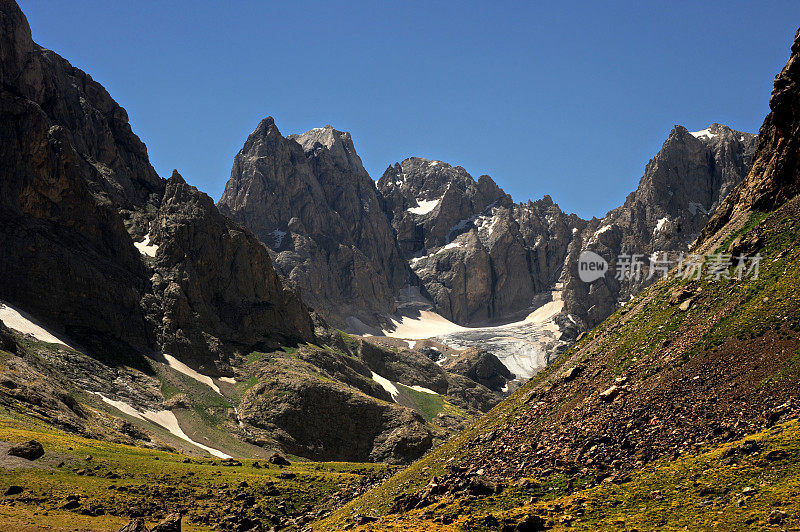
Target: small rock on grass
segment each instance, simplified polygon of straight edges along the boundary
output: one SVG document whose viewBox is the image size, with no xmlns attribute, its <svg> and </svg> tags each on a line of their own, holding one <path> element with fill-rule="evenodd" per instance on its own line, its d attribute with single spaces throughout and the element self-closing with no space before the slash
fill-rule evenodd
<svg viewBox="0 0 800 532">
<path fill-rule="evenodd" d="M 19 494 L 23 492 L 25 490 L 20 486 L 14 485 L 10 485 L 4 494 L 6 496 L 11 496 Z"/>
<path fill-rule="evenodd" d="M 768 520 L 769 524 L 777 525 L 782 524 L 786 517 L 786 513 L 779 509 L 775 509 L 768 515 Z"/>
<path fill-rule="evenodd" d="M 15 445 L 8 449 L 7 453 L 8 455 L 20 457 L 32 461 L 37 459 L 44 455 L 44 450 L 42 444 L 35 440 L 31 440 L 26 442 Z"/>
<path fill-rule="evenodd" d="M 281 466 L 288 466 L 292 463 L 282 455 L 276 452 L 271 454 L 268 459 L 269 463 Z"/>
</svg>

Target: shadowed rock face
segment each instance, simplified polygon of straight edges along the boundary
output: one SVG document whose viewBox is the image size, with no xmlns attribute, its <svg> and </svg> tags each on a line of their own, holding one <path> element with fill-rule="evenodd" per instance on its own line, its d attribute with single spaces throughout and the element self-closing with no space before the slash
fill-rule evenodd
<svg viewBox="0 0 800 532">
<path fill-rule="evenodd" d="M 151 223 L 150 241 L 159 246 L 154 262 L 153 293 L 161 303 L 157 328 L 159 341 L 164 351 L 184 360 L 192 361 L 203 371 L 216 375 L 232 349 L 275 348 L 282 344 L 310 340 L 314 336 L 311 318 L 295 293 L 286 288 L 275 273 L 266 248 L 250 233 L 237 225 L 218 211 L 210 197 L 187 184 L 175 171 L 167 182 L 160 208 Z"/>
<path fill-rule="evenodd" d="M 6 98 L 19 104 L 26 103 L 35 107 L 27 112 L 36 112 L 53 127 L 57 127 L 63 136 L 63 149 L 70 151 L 88 168 L 81 169 L 81 175 L 87 181 L 90 191 L 125 208 L 140 206 L 146 203 L 150 195 L 163 190 L 163 183 L 150 164 L 145 146 L 131 130 L 126 112 L 114 101 L 103 87 L 86 74 L 55 53 L 39 46 L 32 41 L 30 28 L 25 17 L 13 1 L 4 0 L 0 12 L 0 24 L 2 28 L 0 55 L 0 81 Z M 19 127 L 18 134 L 24 134 L 28 128 Z M 17 113 L 11 115 L 18 120 L 22 117 Z M 12 146 L 16 143 L 3 143 Z"/>
<path fill-rule="evenodd" d="M 90 331 L 144 348 L 154 346 L 139 303 L 147 288 L 148 273 L 126 231 L 120 209 L 140 208 L 163 190 L 163 185 L 149 164 L 144 146 L 130 130 L 125 111 L 117 105 L 98 83 L 60 57 L 32 42 L 27 20 L 13 1 L 0 2 L 0 131 L 0 220 L 0 296 L 16 303 L 44 321 L 67 328 L 77 336 Z"/>
<path fill-rule="evenodd" d="M 374 322 L 377 315 L 393 312 L 396 293 L 408 282 L 409 272 L 401 258 L 392 229 L 382 210 L 382 200 L 356 152 L 349 134 L 337 131 L 330 126 L 314 129 L 302 135 L 282 136 L 270 117 L 259 124 L 235 159 L 231 175 L 219 204 L 221 210 L 249 229 L 270 248 L 278 270 L 301 288 L 303 300 L 324 315 L 333 323 L 342 326 L 351 315 L 367 322 Z"/>
<path fill-rule="evenodd" d="M 432 436 L 422 416 L 410 410 L 385 401 L 378 401 L 364 394 L 356 394 L 339 383 L 322 381 L 313 377 L 264 374 L 257 385 L 250 389 L 242 400 L 240 411 L 243 420 L 258 434 L 263 431 L 289 453 L 313 457 L 319 460 L 378 461 L 393 463 L 407 463 L 419 457 L 432 446 Z"/>
<path fill-rule="evenodd" d="M 98 83 L 57 55 L 34 44 L 26 19 L 14 2 L 2 2 L 0 12 L 2 29 L 0 107 L 2 111 L 0 156 L 3 178 L 0 184 L 0 243 L 5 251 L 0 258 L 0 299 L 8 299 L 50 324 L 81 337 L 96 336 L 122 342 L 146 352 L 161 349 L 194 364 L 213 367 L 215 359 L 237 347 L 314 337 L 310 317 L 295 295 L 284 288 L 273 269 L 266 249 L 251 235 L 221 215 L 208 197 L 189 186 L 176 174 L 168 183 L 157 176 L 148 160 L 146 149 L 129 127 L 127 115 Z M 153 260 L 143 256 L 133 245 L 149 231 L 152 243 L 160 247 Z"/>
</svg>

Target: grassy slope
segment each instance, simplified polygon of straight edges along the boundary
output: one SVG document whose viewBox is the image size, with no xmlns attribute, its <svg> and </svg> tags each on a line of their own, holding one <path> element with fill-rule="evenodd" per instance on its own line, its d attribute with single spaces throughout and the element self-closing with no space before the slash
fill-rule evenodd
<svg viewBox="0 0 800 532">
<path fill-rule="evenodd" d="M 747 342 L 759 339 L 767 334 L 788 339 L 800 326 L 800 224 L 797 199 L 768 217 L 763 213 L 754 214 L 745 227 L 718 247 L 721 252 L 740 234 L 755 230 L 765 242 L 759 280 L 688 281 L 671 279 L 657 283 L 608 319 L 511 397 L 481 418 L 468 429 L 388 481 L 342 508 L 315 529 L 337 530 L 359 515 L 390 515 L 392 503 L 398 495 L 416 492 L 429 483 L 433 477 L 447 473 L 449 465 L 469 456 L 470 449 L 482 447 L 479 437 L 522 415 L 530 414 L 532 393 L 555 386 L 556 379 L 567 367 L 601 357 L 617 375 L 634 366 L 647 377 L 688 363 L 727 342 L 739 342 L 739 348 L 747 349 Z M 715 507 L 714 512 L 731 529 L 746 529 L 765 524 L 765 516 L 780 499 L 790 516 L 800 514 L 800 503 L 794 490 L 800 480 L 800 469 L 791 467 L 782 469 L 760 463 L 746 481 L 763 483 L 768 487 L 761 492 L 780 494 L 773 497 L 753 498 L 750 504 L 741 508 L 728 504 L 722 509 Z M 508 488 L 501 496 L 472 500 L 444 501 L 401 518 L 394 515 L 372 525 L 373 529 L 389 528 L 399 519 L 402 526 L 421 529 L 481 528 L 478 518 L 449 525 L 442 524 L 455 515 L 486 515 L 524 507 L 531 494 Z M 707 507 L 699 507 L 675 488 L 686 479 L 678 474 L 673 481 L 667 476 L 645 470 L 636 473 L 640 481 L 613 487 L 623 495 L 661 489 L 663 498 L 653 507 L 672 506 L 675 522 L 694 523 L 696 519 L 713 517 Z M 590 493 L 575 485 L 568 489 L 565 480 L 557 476 L 531 480 L 539 486 L 536 495 L 551 506 L 564 496 L 589 498 Z M 650 513 L 633 504 L 619 503 L 612 512 L 603 512 L 618 520 L 640 520 L 644 529 L 658 529 L 664 526 L 646 517 Z M 714 471 L 713 450 L 710 455 L 687 458 L 682 462 L 661 462 L 661 466 L 678 471 L 682 467 L 695 467 L 698 472 Z M 800 362 L 796 351 L 765 382 L 777 380 L 800 381 Z M 669 296 L 681 286 L 698 292 L 697 302 L 686 313 L 668 302 Z M 791 460 L 796 460 L 798 430 L 793 424 L 776 442 L 793 452 Z M 538 416 L 542 423 L 557 410 L 558 405 L 543 405 Z M 591 492 L 595 498 L 611 497 L 607 487 L 595 487 Z M 757 522 L 746 524 L 750 514 L 759 516 Z M 588 516 L 582 522 L 592 523 Z"/>
<path fill-rule="evenodd" d="M 52 429 L 37 420 L 6 411 L 0 411 L 0 440 L 13 442 L 35 439 L 44 444 L 46 455 L 34 463 L 45 467 L 4 470 L 0 478 L 0 495 L 11 485 L 20 485 L 26 490 L 18 496 L 0 496 L 0 522 L 5 530 L 31 530 L 43 528 L 54 530 L 113 530 L 125 523 L 132 508 L 137 508 L 153 522 L 173 511 L 185 511 L 184 524 L 186 530 L 209 530 L 227 513 L 224 508 L 242 509 L 242 515 L 262 519 L 268 530 L 276 520 L 310 511 L 330 509 L 336 502 L 330 497 L 347 486 L 360 485 L 363 477 L 383 474 L 390 469 L 382 464 L 317 463 L 305 462 L 282 468 L 263 463 L 261 468 L 253 468 L 253 461 L 244 460 L 241 467 L 222 466 L 219 460 L 193 458 L 189 462 L 185 455 L 145 449 L 83 438 Z M 70 494 L 80 494 L 80 507 L 70 511 L 61 509 Z"/>
</svg>

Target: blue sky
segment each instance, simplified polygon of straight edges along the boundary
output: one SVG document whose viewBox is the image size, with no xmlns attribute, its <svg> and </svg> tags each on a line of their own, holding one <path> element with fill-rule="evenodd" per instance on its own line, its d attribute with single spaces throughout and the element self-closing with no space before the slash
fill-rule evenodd
<svg viewBox="0 0 800 532">
<path fill-rule="evenodd" d="M 368 172 L 377 180 L 389 164 L 416 155 L 463 165 L 472 175 L 489 174 L 519 202 L 550 194 L 565 211 L 598 217 L 624 200 L 675 123 L 699 131 L 714 121 L 755 133 L 766 115 L 773 77 L 785 64 L 800 15 L 797 1 L 727 2 L 553 2 L 548 7 L 532 2 L 198 2 L 180 1 L 20 0 L 36 41 L 93 75 L 128 112 L 135 132 L 146 142 L 154 168 L 165 177 L 176 167 L 189 182 L 218 199 L 230 174 L 233 157 L 262 117 L 272 115 L 284 135 L 328 124 L 351 133 Z"/>
</svg>

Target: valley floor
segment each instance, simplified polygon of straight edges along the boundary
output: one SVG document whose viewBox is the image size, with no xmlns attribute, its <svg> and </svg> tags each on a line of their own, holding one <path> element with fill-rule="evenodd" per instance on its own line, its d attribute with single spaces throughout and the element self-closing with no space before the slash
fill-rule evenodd
<svg viewBox="0 0 800 532">
<path fill-rule="evenodd" d="M 356 496 L 391 473 L 395 468 L 381 464 L 295 462 L 288 466 L 274 465 L 265 460 L 227 460 L 191 457 L 182 454 L 146 449 L 84 438 L 49 428 L 35 419 L 0 409 L 0 488 L 0 529 L 17 532 L 38 530 L 67 531 L 117 531 L 134 516 L 143 516 L 149 527 L 173 512 L 183 513 L 183 530 L 194 531 L 223 530 L 249 530 L 254 527 L 294 529 L 325 516 L 333 509 Z M 6 456 L 9 443 L 32 440 L 42 443 L 46 455 L 34 461 Z"/>
</svg>

